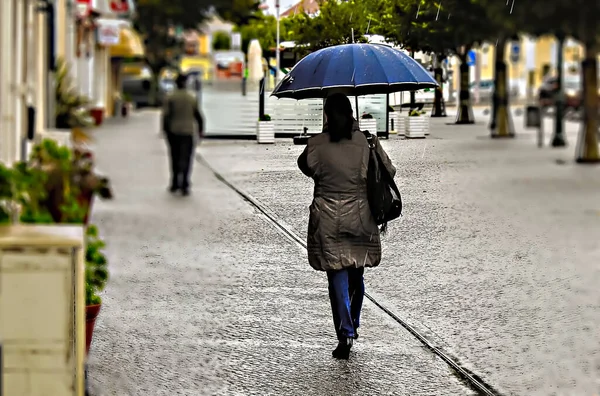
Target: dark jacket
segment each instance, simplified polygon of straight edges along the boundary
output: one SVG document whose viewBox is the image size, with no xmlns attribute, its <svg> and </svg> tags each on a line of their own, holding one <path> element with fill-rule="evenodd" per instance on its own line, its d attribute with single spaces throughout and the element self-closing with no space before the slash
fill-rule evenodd
<svg viewBox="0 0 600 396">
<path fill-rule="evenodd" d="M 326 131 L 309 139 L 307 146 L 298 159 L 298 166 L 303 173 L 313 179 L 315 183 L 313 200 L 311 205 L 307 239 L 309 264 L 315 269 L 324 271 L 355 267 L 373 267 L 379 265 L 381 258 L 381 247 L 378 227 L 370 211 L 367 196 L 367 172 L 369 160 L 369 148 L 366 138 L 355 121 L 351 140 L 343 139 L 339 142 L 331 142 L 329 135 Z M 375 139 L 376 148 L 391 176 L 395 175 L 396 170 L 376 137 Z"/>
<path fill-rule="evenodd" d="M 177 135 L 193 135 L 197 133 L 203 134 L 203 120 L 199 110 L 198 100 L 185 89 L 178 89 L 167 97 L 163 106 L 162 120 L 163 130 Z"/>
</svg>

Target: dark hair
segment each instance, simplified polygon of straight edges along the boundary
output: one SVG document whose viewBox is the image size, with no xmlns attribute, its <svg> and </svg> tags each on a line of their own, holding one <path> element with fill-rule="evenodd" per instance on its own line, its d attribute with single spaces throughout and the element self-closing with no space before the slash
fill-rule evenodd
<svg viewBox="0 0 600 396">
<path fill-rule="evenodd" d="M 179 74 L 176 78 L 175 83 L 178 89 L 182 89 L 186 87 L 187 77 L 185 74 Z"/>
<path fill-rule="evenodd" d="M 351 103 L 346 95 L 339 93 L 328 96 L 325 103 L 324 110 L 327 117 L 327 131 L 330 136 L 330 141 L 337 142 L 344 138 L 349 139 L 349 141 L 352 137 L 353 120 Z"/>
</svg>

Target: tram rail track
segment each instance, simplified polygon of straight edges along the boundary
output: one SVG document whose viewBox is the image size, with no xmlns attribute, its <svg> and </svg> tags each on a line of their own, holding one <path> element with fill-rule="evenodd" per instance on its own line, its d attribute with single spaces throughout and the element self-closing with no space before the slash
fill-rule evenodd
<svg viewBox="0 0 600 396">
<path fill-rule="evenodd" d="M 380 302 L 367 292 L 365 292 L 365 297 L 418 340 L 421 344 L 442 360 L 473 390 L 479 395 L 484 396 L 502 396 L 502 394 L 487 383 L 482 378 L 465 367 L 454 358 L 435 345 L 424 335 L 417 329 L 390 309 Z M 196 158 L 213 173 L 216 178 L 247 202 L 264 216 L 268 222 L 276 228 L 291 241 L 305 250 L 307 249 L 306 241 L 294 231 L 292 227 L 288 225 L 268 207 L 225 177 L 217 170 L 200 154 L 196 154 Z"/>
</svg>

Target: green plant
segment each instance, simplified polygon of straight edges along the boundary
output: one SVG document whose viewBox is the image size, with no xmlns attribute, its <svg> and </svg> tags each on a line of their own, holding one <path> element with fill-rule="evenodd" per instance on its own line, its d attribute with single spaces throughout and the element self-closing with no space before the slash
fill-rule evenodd
<svg viewBox="0 0 600 396">
<path fill-rule="evenodd" d="M 47 175 L 43 170 L 30 167 L 26 162 L 16 162 L 11 169 L 4 164 L 0 164 L 0 224 L 8 224 L 19 220 L 26 223 L 41 223 L 46 224 L 54 222 L 48 210 L 41 203 L 47 196 L 44 185 L 47 180 Z"/>
<path fill-rule="evenodd" d="M 57 128 L 64 128 L 68 129 L 76 127 L 87 127 L 92 126 L 94 122 L 87 107 L 90 103 L 89 98 L 79 94 L 76 87 L 71 78 L 69 68 L 67 62 L 62 58 L 57 58 L 56 62 L 55 87 L 56 91 L 55 115 Z"/>
<path fill-rule="evenodd" d="M 214 50 L 229 50 L 231 47 L 231 38 L 229 34 L 225 32 L 219 31 L 218 31 L 214 33 L 214 37 L 212 42 L 212 46 Z"/>
<path fill-rule="evenodd" d="M 259 116 L 259 121 L 262 122 L 266 122 L 271 121 L 271 119 L 270 115 L 266 114 L 263 114 L 260 118 Z"/>
<path fill-rule="evenodd" d="M 361 117 L 361 119 L 372 119 L 374 118 L 371 114 L 367 113 L 364 113 Z"/>
<path fill-rule="evenodd" d="M 131 94 L 127 93 L 123 93 L 122 96 L 123 101 L 127 103 L 131 103 L 132 102 L 132 98 Z"/>
<path fill-rule="evenodd" d="M 425 111 L 421 111 L 416 109 L 409 111 L 409 116 L 412 117 L 420 116 L 426 113 Z"/>
<path fill-rule="evenodd" d="M 85 276 L 86 280 L 86 305 L 92 305 L 101 304 L 102 301 L 99 295 L 105 288 L 109 276 L 107 266 L 108 262 L 104 253 L 105 243 L 99 236 L 98 228 L 94 225 L 89 225 L 86 231 L 86 252 L 85 256 L 86 266 Z"/>
<path fill-rule="evenodd" d="M 45 139 L 33 147 L 30 159 L 26 162 L 18 162 L 11 168 L 0 164 L 0 223 L 10 223 L 18 215 L 20 222 L 42 224 L 59 223 L 82 224 L 86 222 L 92 198 L 95 194 L 107 199 L 113 198 L 109 180 L 95 173 L 93 167 L 93 156 L 89 151 L 65 147 L 50 139 Z"/>
</svg>

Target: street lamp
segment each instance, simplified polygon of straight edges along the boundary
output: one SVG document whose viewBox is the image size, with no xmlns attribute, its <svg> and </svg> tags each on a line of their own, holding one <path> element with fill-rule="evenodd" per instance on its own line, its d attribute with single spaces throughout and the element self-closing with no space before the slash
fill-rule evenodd
<svg viewBox="0 0 600 396">
<path fill-rule="evenodd" d="M 275 79 L 275 83 L 277 84 L 279 80 L 280 66 L 280 2 L 279 0 L 275 0 L 276 16 L 277 21 L 276 38 L 276 64 Z"/>
</svg>

